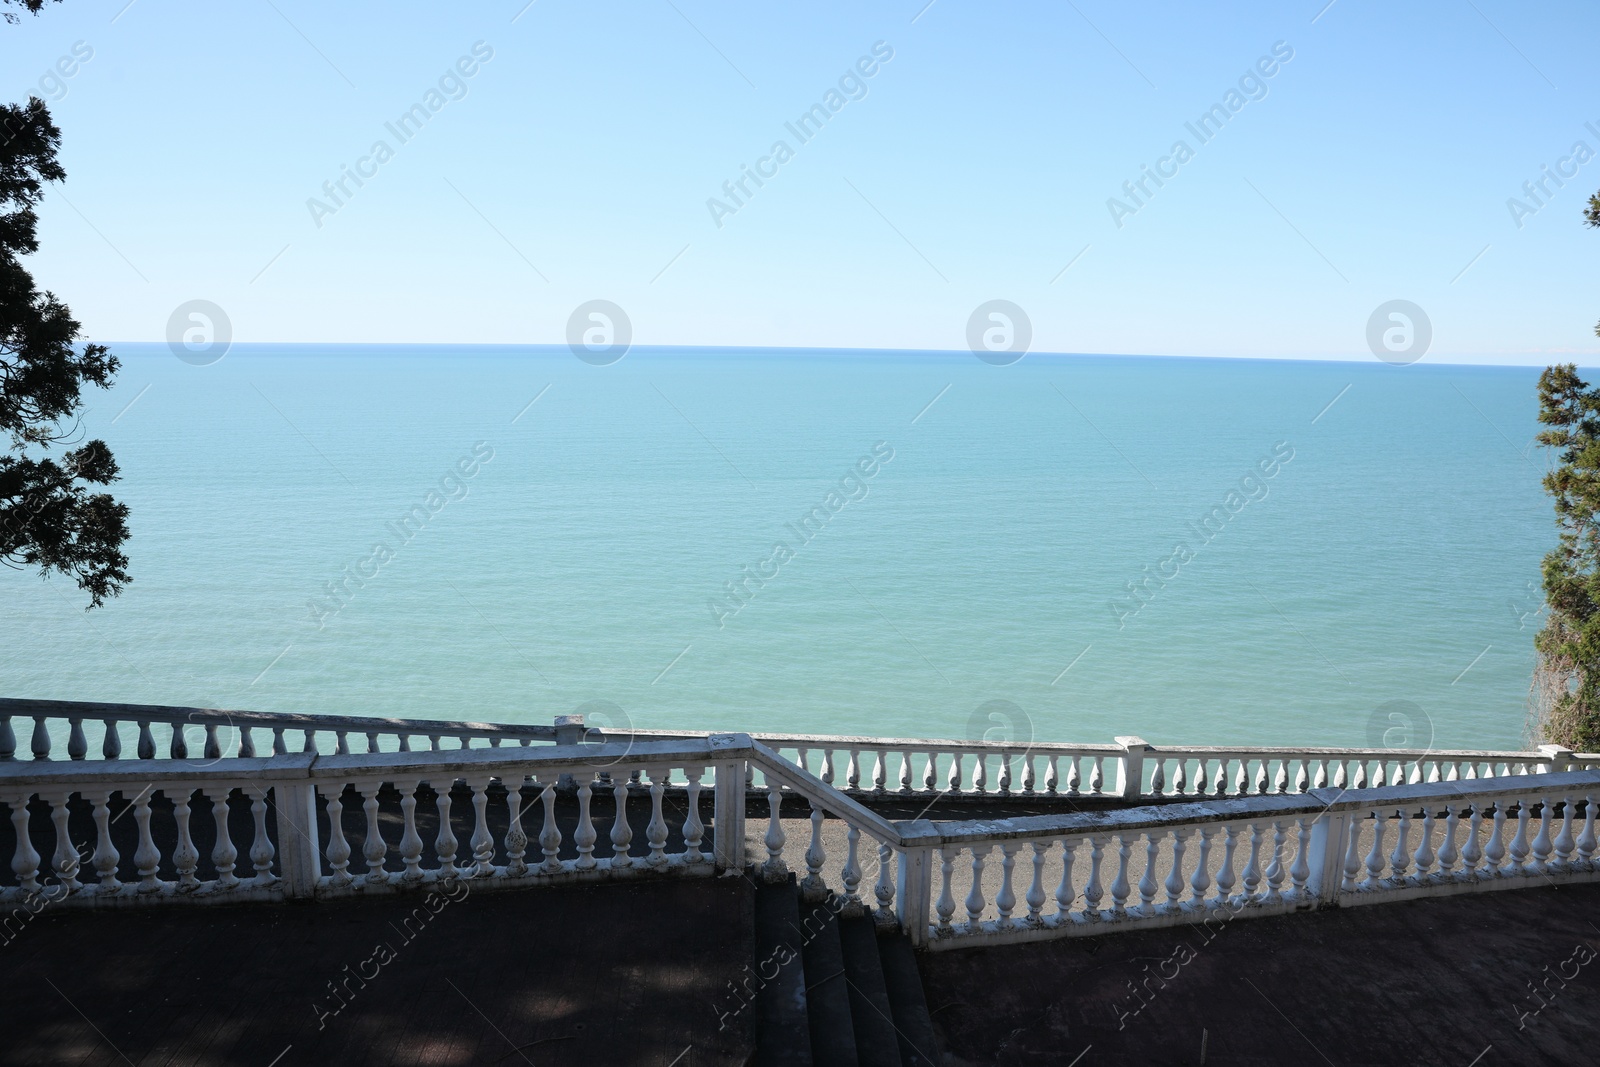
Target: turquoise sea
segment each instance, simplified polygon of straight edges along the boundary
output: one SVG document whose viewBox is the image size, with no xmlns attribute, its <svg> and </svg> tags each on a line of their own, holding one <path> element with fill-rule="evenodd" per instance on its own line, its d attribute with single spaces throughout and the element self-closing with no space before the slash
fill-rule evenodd
<svg viewBox="0 0 1600 1067">
<path fill-rule="evenodd" d="M 92 395 L 82 430 L 109 441 L 125 475 L 116 492 L 132 507 L 131 587 L 93 613 L 70 581 L 0 572 L 0 694 L 294 711 L 541 722 L 595 700 L 613 703 L 634 726 L 960 737 L 992 727 L 987 702 L 1011 701 L 1017 729 L 1047 740 L 1100 742 L 1135 733 L 1154 743 L 1367 744 L 1377 710 L 1398 699 L 1422 709 L 1412 726 L 1445 748 L 1519 745 L 1539 607 L 1538 562 L 1555 538 L 1535 423 L 1537 369 L 1359 363 L 1035 355 L 998 367 L 961 352 L 635 350 L 612 366 L 590 366 L 563 349 L 237 345 L 217 364 L 193 367 L 159 345 L 124 344 L 116 389 Z"/>
</svg>

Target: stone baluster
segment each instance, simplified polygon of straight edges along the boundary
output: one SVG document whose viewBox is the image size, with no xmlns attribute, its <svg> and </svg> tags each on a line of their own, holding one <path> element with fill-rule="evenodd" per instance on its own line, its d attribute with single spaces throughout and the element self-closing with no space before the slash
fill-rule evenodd
<svg viewBox="0 0 1600 1067">
<path fill-rule="evenodd" d="M 1211 884 L 1209 869 L 1209 860 L 1212 838 L 1216 831 L 1215 826 L 1202 826 L 1198 831 L 1199 838 L 1197 864 L 1190 881 L 1191 896 L 1190 907 L 1196 909 L 1205 909 L 1207 894 Z"/>
<path fill-rule="evenodd" d="M 1179 909 L 1181 895 L 1185 884 L 1184 873 L 1184 858 L 1187 847 L 1187 840 L 1194 830 L 1189 827 L 1180 827 L 1172 829 L 1173 853 L 1171 867 L 1165 885 L 1167 899 L 1164 911 L 1175 911 Z"/>
<path fill-rule="evenodd" d="M 825 747 L 822 751 L 822 760 L 820 778 L 824 783 L 832 785 L 834 780 L 834 774 L 833 751 Z"/>
<path fill-rule="evenodd" d="M 1156 870 L 1159 852 L 1159 844 L 1165 832 L 1152 829 L 1145 831 L 1144 836 L 1146 840 L 1145 859 L 1145 867 L 1138 885 L 1140 896 L 1140 913 L 1146 916 L 1155 915 L 1154 899 L 1158 888 L 1156 877 Z"/>
<path fill-rule="evenodd" d="M 81 860 L 78 849 L 71 842 L 68 830 L 68 810 L 67 803 L 70 793 L 65 790 L 44 798 L 51 807 L 51 818 L 54 826 L 56 846 L 52 859 L 53 870 L 58 880 L 67 892 L 77 892 L 82 886 L 77 876 Z"/>
<path fill-rule="evenodd" d="M 1076 851 L 1080 842 L 1076 839 L 1063 839 L 1059 840 L 1063 851 L 1063 861 L 1062 874 L 1054 895 L 1057 904 L 1056 919 L 1059 924 L 1070 920 L 1070 910 L 1075 898 L 1072 876 Z"/>
<path fill-rule="evenodd" d="M 1060 783 L 1058 762 L 1060 756 L 1052 754 L 1047 757 L 1044 783 L 1045 793 L 1050 796 L 1054 796 L 1058 794 Z"/>
<path fill-rule="evenodd" d="M 859 914 L 862 907 L 858 889 L 862 874 L 858 854 L 860 830 L 852 824 L 847 831 L 847 851 L 846 860 L 841 873 L 844 890 L 844 898 L 843 907 L 853 914 Z"/>
<path fill-rule="evenodd" d="M 594 774 L 591 770 L 574 775 L 578 783 L 579 817 L 573 839 L 578 851 L 575 869 L 582 871 L 593 870 L 597 865 L 593 853 L 598 836 L 590 810 Z"/>
<path fill-rule="evenodd" d="M 419 778 L 405 783 L 395 783 L 402 796 L 401 804 L 403 821 L 403 832 L 399 850 L 404 867 L 399 880 L 407 884 L 421 881 L 424 877 L 421 860 L 424 845 L 416 820 L 417 795 L 423 784 Z"/>
<path fill-rule="evenodd" d="M 1347 819 L 1348 839 L 1345 844 L 1340 892 L 1351 892 L 1357 888 L 1357 877 L 1362 871 L 1362 861 L 1359 850 L 1359 842 L 1364 819 L 1353 814 Z"/>
<path fill-rule="evenodd" d="M 51 743 L 47 726 L 47 716 L 37 715 L 34 719 L 34 727 L 32 733 L 30 747 L 34 760 L 48 760 L 51 749 Z"/>
<path fill-rule="evenodd" d="M 137 758 L 141 760 L 155 759 L 155 743 L 150 722 L 146 720 L 137 720 L 138 738 L 136 748 Z"/>
<path fill-rule="evenodd" d="M 1334 763 L 1334 771 L 1331 782 L 1333 789 L 1345 790 L 1349 782 L 1348 769 L 1348 759 L 1336 759 Z"/>
<path fill-rule="evenodd" d="M 1312 824 L 1316 822 L 1316 816 L 1296 818 L 1297 836 L 1295 858 L 1288 871 L 1295 900 L 1303 900 L 1307 898 L 1307 883 L 1310 873 L 1308 858 L 1310 845 Z"/>
<path fill-rule="evenodd" d="M 1531 845 L 1533 863 L 1529 866 L 1533 872 L 1542 874 L 1548 870 L 1549 862 L 1553 847 L 1550 833 L 1551 813 L 1551 804 L 1548 796 L 1541 796 L 1540 801 L 1540 810 L 1538 831 Z"/>
<path fill-rule="evenodd" d="M 875 765 L 873 775 L 873 792 L 880 794 L 886 791 L 887 751 L 878 748 L 875 752 Z"/>
<path fill-rule="evenodd" d="M 102 743 L 102 757 L 106 760 L 116 760 L 120 758 L 121 752 L 121 742 L 117 719 L 108 719 L 103 722 L 104 731 Z"/>
<path fill-rule="evenodd" d="M 993 849 L 989 844 L 970 847 L 971 859 L 971 882 L 970 889 L 965 901 L 967 916 L 966 931 L 972 934 L 980 929 L 981 917 L 986 905 L 986 901 L 983 889 L 983 874 L 986 858 Z"/>
<path fill-rule="evenodd" d="M 1475 780 L 1479 777 L 1478 770 L 1478 765 L 1476 761 L 1469 761 L 1466 765 L 1466 770 L 1463 776 L 1463 780 Z"/>
<path fill-rule="evenodd" d="M 493 877 L 496 871 L 493 863 L 495 846 L 493 837 L 488 826 L 488 788 L 491 778 L 484 776 L 466 780 L 474 812 L 474 829 L 468 843 L 472 853 L 473 867 L 472 877 L 481 879 Z"/>
<path fill-rule="evenodd" d="M 1032 853 L 1032 877 L 1025 898 L 1028 909 L 1028 914 L 1025 920 L 1026 925 L 1037 928 L 1043 924 L 1041 913 L 1046 900 L 1042 882 L 1042 875 L 1046 852 L 1050 846 L 1049 839 L 1035 839 L 1030 842 Z"/>
<path fill-rule="evenodd" d="M 435 785 L 435 804 L 438 815 L 438 826 L 434 844 L 436 856 L 439 862 L 438 876 L 441 881 L 459 878 L 463 873 L 456 863 L 455 859 L 459 843 L 451 825 L 451 789 L 453 782 L 448 779 Z"/>
<path fill-rule="evenodd" d="M 17 877 L 19 886 L 28 896 L 39 892 L 38 873 L 42 857 L 33 846 L 29 832 L 28 793 L 5 798 L 10 809 L 15 843 L 15 848 L 11 866 Z"/>
<path fill-rule="evenodd" d="M 138 831 L 138 845 L 133 857 L 140 880 L 137 890 L 141 894 L 159 891 L 160 885 L 157 876 L 160 854 L 154 843 L 150 828 L 149 791 L 148 787 L 136 797 L 134 804 L 135 810 L 134 815 Z"/>
<path fill-rule="evenodd" d="M 1415 877 L 1420 882 L 1428 881 L 1435 858 L 1432 842 L 1434 819 L 1432 806 L 1425 806 L 1422 813 L 1423 817 L 1420 839 L 1411 859 L 1415 870 Z"/>
<path fill-rule="evenodd" d="M 555 786 L 558 776 L 554 774 L 546 774 L 535 779 L 536 783 L 542 787 L 540 795 L 543 809 L 541 833 L 538 838 L 544 860 L 541 868 L 547 873 L 558 873 L 562 868 L 559 852 L 562 837 L 555 815 Z"/>
<path fill-rule="evenodd" d="M 524 878 L 529 872 L 526 856 L 528 837 L 521 820 L 523 803 L 522 788 L 526 777 L 521 774 L 514 774 L 502 780 L 507 792 L 507 803 L 508 825 L 503 840 L 507 858 L 505 873 L 508 878 Z"/>
<path fill-rule="evenodd" d="M 1104 785 L 1104 763 L 1105 757 L 1101 755 L 1095 755 L 1089 782 L 1089 787 L 1091 795 L 1101 795 Z"/>
<path fill-rule="evenodd" d="M 121 885 L 117 875 L 117 867 L 121 857 L 111 840 L 109 807 L 110 793 L 97 791 L 93 797 L 93 815 L 96 828 L 96 846 L 92 861 L 97 873 L 97 894 L 113 894 L 120 891 Z"/>
<path fill-rule="evenodd" d="M 1299 794 L 1305 793 L 1309 787 L 1310 779 L 1309 769 L 1310 763 L 1309 757 L 1301 757 L 1296 759 L 1298 770 L 1294 778 L 1292 788 L 1294 793 Z"/>
<path fill-rule="evenodd" d="M 1455 866 L 1459 857 L 1456 841 L 1458 829 L 1458 815 L 1454 805 L 1446 808 L 1444 831 L 1444 838 L 1437 855 L 1438 863 L 1437 880 L 1452 880 L 1455 876 Z"/>
<path fill-rule="evenodd" d="M 1286 837 L 1284 822 L 1279 820 L 1272 823 L 1273 833 L 1273 843 L 1272 856 L 1265 873 L 1268 884 L 1267 900 L 1282 901 L 1282 886 L 1286 878 L 1283 862 L 1283 848 Z"/>
<path fill-rule="evenodd" d="M 937 753 L 929 752 L 926 757 L 923 779 L 924 788 L 931 791 L 937 787 Z"/>
<path fill-rule="evenodd" d="M 879 871 L 874 890 L 878 910 L 881 915 L 888 916 L 894 913 L 894 900 L 896 889 L 894 877 L 893 851 L 888 844 L 880 843 L 878 847 L 878 865 Z"/>
<path fill-rule="evenodd" d="M 1529 806 L 1526 800 L 1520 798 L 1517 802 L 1517 827 L 1516 832 L 1509 846 L 1509 861 L 1506 872 L 1511 875 L 1521 875 L 1527 873 L 1526 861 L 1530 851 L 1528 836 L 1528 826 L 1530 818 Z"/>
<path fill-rule="evenodd" d="M 329 885 L 341 888 L 352 883 L 355 878 L 347 870 L 352 850 L 342 827 L 342 797 L 344 786 L 339 782 L 326 782 L 318 789 L 326 798 L 326 814 L 329 827 L 328 842 L 324 850 L 330 868 Z"/>
<path fill-rule="evenodd" d="M 239 728 L 239 737 L 236 758 L 255 758 L 256 752 L 252 730 L 249 726 Z"/>
<path fill-rule="evenodd" d="M 1163 795 L 1166 786 L 1165 769 L 1165 757 L 1155 756 L 1146 758 L 1151 768 L 1150 794 L 1156 796 Z"/>
<path fill-rule="evenodd" d="M 685 768 L 687 783 L 687 812 L 681 829 L 685 845 L 684 863 L 699 864 L 711 862 L 712 857 L 704 852 L 702 848 L 705 828 L 700 815 L 699 804 L 704 766 L 690 766 Z"/>
<path fill-rule="evenodd" d="M 941 864 L 942 890 L 936 905 L 937 927 L 940 933 L 948 936 L 952 931 L 951 919 L 955 910 L 952 884 L 954 859 L 959 852 L 958 848 L 942 847 L 939 850 Z"/>
<path fill-rule="evenodd" d="M 825 898 L 826 888 L 822 873 L 826 860 L 826 853 L 822 841 L 824 814 L 816 802 L 812 800 L 810 817 L 811 827 L 811 837 L 809 845 L 804 854 L 807 870 L 805 877 L 801 880 L 799 888 L 807 901 L 819 901 Z"/>
<path fill-rule="evenodd" d="M 1175 794 L 1180 796 L 1185 795 L 1187 788 L 1187 758 L 1179 757 L 1176 762 L 1176 766 L 1173 781 L 1173 790 Z"/>
<path fill-rule="evenodd" d="M 951 763 L 947 782 L 948 792 L 959 793 L 962 785 L 962 773 L 963 755 L 960 751 L 951 753 Z"/>
<path fill-rule="evenodd" d="M 204 734 L 203 753 L 205 758 L 211 760 L 219 760 L 222 756 L 222 750 L 217 731 L 217 723 L 207 723 L 204 727 Z"/>
<path fill-rule="evenodd" d="M 1016 853 L 1021 845 L 1015 841 L 1007 841 L 1001 844 L 1002 859 L 1001 866 L 1002 870 L 1001 887 L 996 899 L 996 906 L 999 917 L 998 926 L 1003 929 L 1013 925 L 1011 916 L 1016 904 L 1016 897 L 1013 887 L 1013 878 Z M 1122 899 L 1124 903 L 1127 895 L 1126 880 L 1124 877 Z M 1123 845 L 1123 855 L 1125 859 L 1127 852 L 1127 846 Z"/>
<path fill-rule="evenodd" d="M 909 793 L 913 791 L 913 753 L 909 750 L 901 752 L 901 771 L 899 779 L 899 792 L 904 793 Z"/>
<path fill-rule="evenodd" d="M 1241 756 L 1237 762 L 1237 767 L 1234 779 L 1232 793 L 1237 796 L 1247 795 L 1249 791 L 1249 782 L 1248 761 Z"/>
<path fill-rule="evenodd" d="M 1091 847 L 1090 860 L 1090 876 L 1084 890 L 1085 917 L 1092 921 L 1099 921 L 1102 917 L 1099 906 L 1104 894 L 1100 871 L 1104 845 L 1109 839 L 1109 835 L 1092 835 L 1089 839 Z"/>
<path fill-rule="evenodd" d="M 1253 788 L 1253 792 L 1257 795 L 1264 795 L 1268 792 L 1269 778 L 1269 760 L 1263 757 L 1259 762 Z"/>
<path fill-rule="evenodd" d="M 1355 774 L 1350 783 L 1350 788 L 1359 790 L 1366 788 L 1368 783 L 1368 760 L 1364 757 L 1357 760 L 1355 764 Z"/>
<path fill-rule="evenodd" d="M 1127 916 L 1126 902 L 1131 892 L 1128 874 L 1131 847 L 1130 834 L 1117 834 L 1118 868 L 1110 887 L 1112 902 L 1111 914 L 1119 918 Z"/>
<path fill-rule="evenodd" d="M 273 730 L 274 737 L 272 747 L 272 755 L 283 755 L 288 753 L 287 744 L 284 735 L 285 731 L 285 727 L 274 727 Z"/>
<path fill-rule="evenodd" d="M 177 829 L 177 838 L 172 857 L 173 864 L 178 877 L 177 891 L 182 893 L 193 892 L 200 884 L 196 876 L 199 854 L 191 836 L 190 829 L 192 787 L 179 787 L 169 793 L 174 805 L 174 816 Z"/>
<path fill-rule="evenodd" d="M 780 881 L 789 872 L 781 856 L 786 842 L 786 835 L 781 824 L 781 792 L 776 782 L 772 782 L 768 793 L 769 823 L 764 839 L 764 844 L 767 851 L 767 858 L 761 868 L 768 881 Z"/>
<path fill-rule="evenodd" d="M 1504 873 L 1501 869 L 1501 865 L 1506 855 L 1506 849 L 1504 841 L 1504 832 L 1505 814 L 1503 802 L 1495 802 L 1494 807 L 1492 830 L 1489 840 L 1484 849 L 1484 858 L 1487 864 L 1486 875 L 1497 877 Z"/>
<path fill-rule="evenodd" d="M 249 854 L 255 871 L 254 885 L 267 886 L 278 880 L 272 872 L 272 866 L 276 850 L 268 834 L 266 826 L 266 789 L 259 786 L 248 787 L 248 792 L 252 799 L 251 810 L 254 822 L 254 831 Z M 137 852 L 134 857 L 136 864 L 140 862 Z M 136 818 L 140 815 L 136 806 Z M 140 873 L 144 873 L 141 864 Z"/>
<path fill-rule="evenodd" d="M 401 732 L 396 734 L 397 751 L 402 752 L 411 752 L 411 735 Z"/>
<path fill-rule="evenodd" d="M 859 788 L 861 774 L 860 770 L 859 749 L 852 747 L 849 751 L 846 780 L 848 790 L 855 790 Z"/>
<path fill-rule="evenodd" d="M 1410 772 L 1407 778 L 1407 784 L 1421 784 L 1424 780 L 1423 769 L 1423 761 L 1420 758 L 1412 763 Z"/>
<path fill-rule="evenodd" d="M 670 768 L 652 767 L 647 769 L 651 802 L 651 817 L 646 829 L 646 839 L 649 849 L 647 864 L 658 868 L 669 863 L 664 849 L 668 838 L 668 826 L 663 812 L 664 790 L 671 773 Z"/>
<path fill-rule="evenodd" d="M 1576 842 L 1576 846 L 1578 858 L 1576 862 L 1584 870 L 1593 870 L 1595 866 L 1594 855 L 1600 843 L 1597 839 L 1595 830 L 1596 808 L 1593 795 L 1589 794 L 1584 797 L 1584 820 L 1583 829 Z"/>
<path fill-rule="evenodd" d="M 374 731 L 370 731 L 365 734 L 367 746 L 366 753 L 375 753 L 379 751 L 379 746 L 378 733 Z"/>
<path fill-rule="evenodd" d="M 1211 792 L 1213 796 L 1220 797 L 1225 796 L 1227 791 L 1227 772 L 1229 759 L 1225 756 L 1219 758 L 1214 776 L 1212 780 Z"/>
<path fill-rule="evenodd" d="M 1070 797 L 1080 795 L 1081 780 L 1081 757 L 1073 754 L 1070 759 L 1067 783 L 1067 792 Z"/>
<path fill-rule="evenodd" d="M 1317 771 L 1311 788 L 1321 789 L 1327 787 L 1329 783 L 1328 762 L 1327 758 L 1320 758 L 1315 761 L 1317 766 Z M 1303 793 L 1307 790 L 1303 786 L 1299 791 Z"/>
<path fill-rule="evenodd" d="M 1242 890 L 1246 902 L 1254 902 L 1257 898 L 1257 893 L 1262 880 L 1262 876 L 1259 858 L 1263 835 L 1261 824 L 1253 822 L 1248 824 L 1250 836 L 1248 859 L 1242 873 Z"/>
<path fill-rule="evenodd" d="M 981 749 L 975 753 L 974 769 L 971 782 L 971 787 L 974 793 L 982 794 L 986 792 L 987 782 L 987 752 Z"/>
<path fill-rule="evenodd" d="M 173 759 L 186 759 L 188 755 L 187 743 L 184 723 L 172 723 L 170 726 L 169 757 Z"/>
<path fill-rule="evenodd" d="M 1237 882 L 1234 871 L 1235 856 L 1238 836 L 1238 827 L 1232 823 L 1223 827 L 1224 839 L 1223 860 L 1216 879 L 1217 895 L 1218 904 L 1231 901 L 1233 896 L 1233 889 Z"/>
<path fill-rule="evenodd" d="M 1009 752 L 1003 751 L 999 754 L 998 777 L 998 791 L 1002 796 L 1010 794 L 1013 778 L 1012 761 L 1014 757 Z"/>
<path fill-rule="evenodd" d="M 81 717 L 69 717 L 69 728 L 68 753 L 70 760 L 82 760 L 86 758 L 88 744 L 83 730 Z"/>
<path fill-rule="evenodd" d="M 1021 778 L 1023 796 L 1035 796 L 1035 762 L 1032 753 L 1025 753 L 1021 758 L 1022 771 Z"/>
<path fill-rule="evenodd" d="M 1575 840 L 1572 831 L 1573 799 L 1571 795 L 1567 795 L 1562 798 L 1561 806 L 1562 814 L 1560 827 L 1553 843 L 1555 858 L 1552 869 L 1563 872 L 1571 870 L 1571 859 L 1575 844 Z"/>
<path fill-rule="evenodd" d="M 365 821 L 365 835 L 362 845 L 362 856 L 366 867 L 360 882 L 364 887 L 388 883 L 388 877 L 384 870 L 388 847 L 381 834 L 379 819 L 379 794 L 382 784 L 375 780 L 359 780 L 351 784 L 357 796 L 361 798 Z M 415 835 L 412 813 L 415 802 L 398 782 L 402 792 L 402 808 L 408 834 Z M 420 851 L 420 838 L 417 842 Z"/>
<path fill-rule="evenodd" d="M 1410 853 L 1408 849 L 1408 838 L 1411 820 L 1409 808 L 1401 807 L 1399 811 L 1398 839 L 1389 857 L 1391 879 L 1396 885 L 1404 881 L 1410 867 Z"/>
<path fill-rule="evenodd" d="M 612 856 L 610 864 L 613 869 L 626 869 L 633 863 L 629 852 L 633 835 L 631 828 L 627 820 L 626 807 L 628 796 L 628 775 L 616 775 L 613 779 L 612 792 L 615 812 L 610 837 Z"/>
<path fill-rule="evenodd" d="M 1288 793 L 1289 784 L 1289 767 L 1292 761 L 1290 757 L 1284 757 L 1278 763 L 1277 771 L 1273 780 L 1273 792 L 1280 795 Z"/>
<path fill-rule="evenodd" d="M 1479 840 L 1482 817 L 1481 805 L 1473 804 L 1470 810 L 1465 842 L 1461 851 L 1462 869 L 1457 875 L 1458 879 L 1466 880 L 1478 877 L 1478 864 L 1483 855 Z"/>
<path fill-rule="evenodd" d="M 0 714 L 0 761 L 9 761 L 15 758 L 16 741 L 15 734 L 11 721 L 11 714 Z"/>
<path fill-rule="evenodd" d="M 1194 792 L 1196 796 L 1207 796 L 1210 780 L 1210 758 L 1203 756 L 1196 756 L 1196 771 L 1194 781 Z"/>
<path fill-rule="evenodd" d="M 1429 772 L 1426 780 L 1430 783 L 1437 783 L 1441 781 L 1440 764 L 1438 760 L 1429 760 Z"/>
</svg>

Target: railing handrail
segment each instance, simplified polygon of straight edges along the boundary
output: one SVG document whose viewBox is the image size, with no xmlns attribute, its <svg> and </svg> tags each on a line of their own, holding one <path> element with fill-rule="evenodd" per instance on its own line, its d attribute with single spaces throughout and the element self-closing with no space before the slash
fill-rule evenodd
<svg viewBox="0 0 1600 1067">
<path fill-rule="evenodd" d="M 531 775 L 547 770 L 553 773 L 624 766 L 706 764 L 751 758 L 755 749 L 748 735 L 722 734 L 695 741 L 548 746 L 537 749 L 476 749 L 335 755 L 296 753 L 267 757 L 250 757 L 97 761 L 16 761 L 0 764 L 0 794 L 22 787 L 57 791 L 77 784 L 103 786 L 132 782 L 159 785 L 164 782 L 260 780 L 270 781 L 391 776 L 474 776 Z"/>
<path fill-rule="evenodd" d="M 752 739 L 751 746 L 753 761 L 768 778 L 788 785 L 792 791 L 806 798 L 822 809 L 860 823 L 861 828 L 883 843 L 896 847 L 902 846 L 901 836 L 895 824 L 874 812 L 840 790 L 784 759 L 765 744 Z"/>
<path fill-rule="evenodd" d="M 1109 810 L 983 820 L 917 820 L 896 822 L 901 847 L 967 846 L 1043 837 L 1088 836 L 1103 833 L 1355 811 L 1374 807 L 1399 806 L 1430 802 L 1483 802 L 1579 788 L 1600 788 L 1600 771 L 1575 771 L 1490 779 L 1353 789 L 1320 788 L 1297 794 L 1270 794 Z"/>
<path fill-rule="evenodd" d="M 510 736 L 554 740 L 557 732 L 552 725 L 491 723 L 286 712 L 268 712 L 194 707 L 22 698 L 0 698 L 0 717 L 24 717 L 77 718 L 186 725 L 230 725 L 266 728 L 309 729 L 319 732 L 345 731 L 362 733 L 470 736 Z"/>
</svg>

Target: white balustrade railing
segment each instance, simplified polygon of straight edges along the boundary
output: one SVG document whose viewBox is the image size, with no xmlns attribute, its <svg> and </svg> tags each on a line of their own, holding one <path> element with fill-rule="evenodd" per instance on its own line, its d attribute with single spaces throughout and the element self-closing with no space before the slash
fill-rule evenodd
<svg viewBox="0 0 1600 1067">
<path fill-rule="evenodd" d="M 95 764 L 47 761 L 0 765 L 0 800 L 12 824 L 14 885 L 0 887 L 0 902 L 44 897 L 65 903 L 116 904 L 172 899 L 217 900 L 316 898 L 390 891 L 457 878 L 492 887 L 743 869 L 744 776 L 752 745 L 745 735 L 717 735 L 696 741 L 550 747 L 534 751 L 475 749 L 465 751 L 239 758 L 212 765 L 200 760 L 140 760 Z M 131 809 L 137 837 L 130 870 L 113 841 L 113 825 Z M 577 800 L 565 827 L 556 806 L 557 789 Z M 399 807 L 399 829 L 386 829 L 380 800 Z M 711 827 L 702 819 L 700 797 L 709 790 L 715 798 Z M 636 835 L 630 811 L 646 822 Z"/>
<path fill-rule="evenodd" d="M 582 716 L 558 716 L 554 725 L 501 724 L 267 712 L 89 702 L 0 698 L 0 762 L 18 759 L 18 725 L 28 734 L 26 754 L 35 760 L 120 760 L 126 752 L 141 760 L 201 757 L 207 760 L 277 756 L 307 752 L 332 755 L 356 752 L 440 750 L 446 738 L 466 749 L 478 741 L 481 747 L 577 742 L 583 736 Z"/>
<path fill-rule="evenodd" d="M 761 733 L 754 739 L 826 784 L 851 794 L 958 797 L 1102 797 L 1124 800 L 1185 796 L 1206 797 L 1297 794 L 1320 788 L 1364 788 L 1600 768 L 1600 754 L 1576 754 L 1556 746 L 1520 751 L 1154 746 L 1137 737 L 1120 737 L 1111 745 L 972 741 Z M 216 760 L 315 753 L 325 755 L 446 750 L 446 741 L 460 749 L 539 746 L 617 740 L 640 742 L 704 739 L 705 732 L 586 729 L 582 715 L 557 716 L 552 726 L 261 712 L 0 698 L 0 762 L 18 759 L 17 723 L 29 735 L 25 754 L 36 760 L 117 760 L 127 751 L 142 759 L 201 757 Z M 752 767 L 749 787 L 765 793 L 766 780 Z"/>
<path fill-rule="evenodd" d="M 979 822 L 899 822 L 901 922 L 914 941 L 939 948 L 1107 933 L 1122 929 L 1218 923 L 1321 906 L 1338 906 L 1600 878 L 1596 859 L 1595 798 L 1600 795 L 1600 770 L 1363 789 L 1313 788 L 1301 795 L 1262 796 Z"/>
</svg>

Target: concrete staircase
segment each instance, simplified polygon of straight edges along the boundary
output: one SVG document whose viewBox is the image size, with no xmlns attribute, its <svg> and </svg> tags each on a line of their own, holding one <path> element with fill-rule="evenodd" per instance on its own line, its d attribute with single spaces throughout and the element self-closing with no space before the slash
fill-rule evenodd
<svg viewBox="0 0 1600 1067">
<path fill-rule="evenodd" d="M 785 881 L 758 886 L 755 901 L 755 963 L 752 987 L 755 991 L 757 1067 L 934 1067 L 938 1053 L 915 955 L 907 938 L 894 926 L 880 926 L 871 914 L 841 915 L 839 898 L 805 900 L 791 874 Z"/>
</svg>

